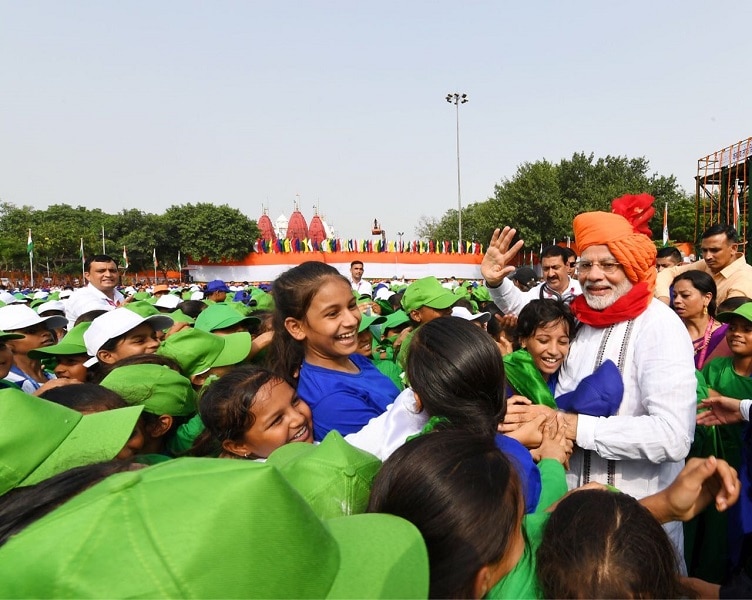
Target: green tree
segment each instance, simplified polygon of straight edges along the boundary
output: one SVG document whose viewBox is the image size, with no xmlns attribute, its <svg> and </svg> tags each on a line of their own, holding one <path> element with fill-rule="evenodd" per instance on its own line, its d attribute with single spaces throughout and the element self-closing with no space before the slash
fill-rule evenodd
<svg viewBox="0 0 752 600">
<path fill-rule="evenodd" d="M 208 203 L 197 203 L 170 207 L 163 216 L 170 241 L 170 256 L 174 255 L 176 261 L 178 248 L 185 255 L 189 255 L 196 260 L 205 259 L 214 262 L 225 260 L 241 260 L 253 249 L 253 245 L 260 235 L 256 222 L 250 219 L 238 210 L 225 205 L 216 206 Z"/>
<path fill-rule="evenodd" d="M 513 176 L 495 185 L 493 196 L 486 201 L 471 204 L 463 210 L 463 238 L 486 243 L 497 226 L 512 225 L 526 242 L 526 247 L 537 250 L 541 244 L 545 245 L 572 235 L 572 221 L 575 215 L 587 211 L 600 210 L 609 211 L 611 200 L 625 194 L 649 193 L 656 197 L 656 211 L 667 201 L 670 205 L 686 198 L 673 176 L 665 177 L 651 172 L 647 159 L 608 156 L 596 159 L 594 154 L 576 153 L 569 159 L 563 159 L 557 164 L 544 160 L 521 164 Z M 457 210 L 449 210 L 432 228 L 433 238 L 457 240 Z M 655 216 L 660 224 L 659 233 L 662 228 L 662 216 Z"/>
</svg>

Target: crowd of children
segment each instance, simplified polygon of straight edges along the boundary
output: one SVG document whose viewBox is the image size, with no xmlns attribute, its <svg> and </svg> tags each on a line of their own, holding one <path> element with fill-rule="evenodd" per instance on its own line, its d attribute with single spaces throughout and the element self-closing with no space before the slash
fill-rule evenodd
<svg viewBox="0 0 752 600">
<path fill-rule="evenodd" d="M 640 501 L 601 484 L 568 494 L 566 472 L 574 445 L 562 415 L 567 411 L 599 417 L 617 413 L 624 390 L 618 368 L 606 359 L 574 391 L 555 396 L 557 378 L 578 325 L 567 303 L 555 298 L 533 299 L 513 318 L 500 314 L 483 284 L 423 278 L 408 284 L 376 283 L 366 295 L 332 266 L 312 260 L 282 273 L 266 291 L 253 285 L 232 294 L 224 281 L 209 282 L 203 294 L 164 286 L 124 295 L 121 303 L 66 318 L 66 295 L 59 289 L 42 298 L 7 294 L 0 310 L 0 597 L 490 597 L 691 597 L 723 594 L 721 578 L 687 579 L 661 523 L 702 519 L 709 504 L 717 516 L 732 507 L 728 552 L 722 555 L 722 578 L 750 555 L 746 538 L 749 502 L 736 502 L 750 487 L 742 456 L 752 394 L 752 303 L 711 316 L 710 336 L 720 328 L 730 356 L 710 359 L 717 341 L 698 373 L 699 424 L 725 440 L 721 459 L 718 447 L 699 449 L 671 486 Z M 522 427 L 505 425 L 507 414 L 522 405 L 542 407 L 539 416 Z M 692 293 L 677 282 L 677 310 L 691 304 Z"/>
</svg>

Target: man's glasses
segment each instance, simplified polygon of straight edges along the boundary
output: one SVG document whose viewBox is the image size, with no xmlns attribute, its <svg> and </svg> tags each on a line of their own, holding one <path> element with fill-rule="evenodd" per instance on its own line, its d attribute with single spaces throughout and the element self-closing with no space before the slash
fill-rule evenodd
<svg viewBox="0 0 752 600">
<path fill-rule="evenodd" d="M 592 261 L 580 260 L 578 264 L 578 269 L 580 273 L 589 273 L 592 269 L 596 264 L 602 272 L 608 274 L 614 273 L 621 265 L 621 263 L 614 261 Z"/>
</svg>

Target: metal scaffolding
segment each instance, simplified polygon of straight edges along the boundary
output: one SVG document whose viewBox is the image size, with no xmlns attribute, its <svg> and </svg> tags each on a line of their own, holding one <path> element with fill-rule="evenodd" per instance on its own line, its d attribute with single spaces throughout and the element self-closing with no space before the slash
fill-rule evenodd
<svg viewBox="0 0 752 600">
<path fill-rule="evenodd" d="M 697 241 L 702 232 L 712 225 L 719 224 L 732 225 L 737 229 L 740 241 L 746 242 L 748 233 L 752 230 L 751 215 L 749 208 L 749 184 L 752 179 L 752 136 L 698 160 L 696 183 L 696 210 L 695 237 Z M 748 261 L 751 250 L 745 247 Z"/>
</svg>

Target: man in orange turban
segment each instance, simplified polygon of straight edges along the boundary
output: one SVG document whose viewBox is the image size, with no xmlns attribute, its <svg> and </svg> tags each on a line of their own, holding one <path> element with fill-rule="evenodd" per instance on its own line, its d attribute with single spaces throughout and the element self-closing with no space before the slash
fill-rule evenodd
<svg viewBox="0 0 752 600">
<path fill-rule="evenodd" d="M 570 489 L 591 481 L 609 484 L 639 499 L 665 488 L 680 471 L 694 435 L 695 411 L 695 382 L 692 344 L 680 319 L 664 303 L 652 298 L 655 281 L 655 247 L 648 235 L 647 223 L 654 212 L 651 195 L 619 197 L 612 205 L 613 213 L 595 212 L 579 214 L 572 223 L 579 255 L 578 277 L 583 293 L 572 301 L 571 308 L 580 323 L 566 359 L 556 376 L 555 397 L 575 390 L 580 382 L 609 359 L 615 364 L 623 379 L 624 394 L 617 413 L 609 417 L 572 413 L 564 413 L 565 434 L 577 444 L 567 476 Z M 499 304 L 502 279 L 514 269 L 510 263 L 525 242 L 512 243 L 516 230 L 507 227 L 495 231 L 481 265 L 492 299 Z M 528 399 L 512 397 L 502 430 L 513 431 L 541 414 L 556 416 L 551 408 L 533 404 Z M 670 523 L 665 526 L 681 556 L 683 537 L 681 523 Z"/>
</svg>

